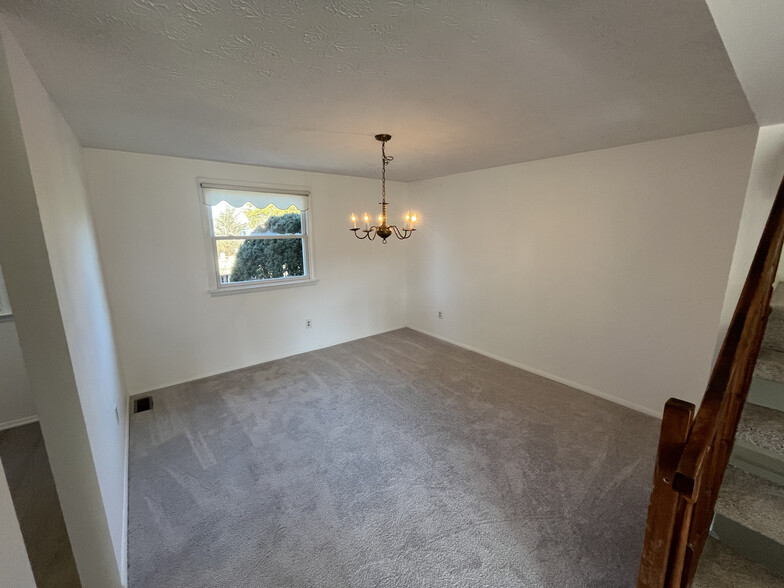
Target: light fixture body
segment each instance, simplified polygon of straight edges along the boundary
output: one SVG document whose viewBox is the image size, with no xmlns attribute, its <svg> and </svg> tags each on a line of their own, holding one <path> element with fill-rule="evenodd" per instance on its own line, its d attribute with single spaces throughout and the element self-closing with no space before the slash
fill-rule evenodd
<svg viewBox="0 0 784 588">
<path fill-rule="evenodd" d="M 352 220 L 354 227 L 350 229 L 358 239 L 367 239 L 371 241 L 377 237 L 381 238 L 382 243 L 386 243 L 388 238 L 394 234 L 397 238 L 402 240 L 410 238 L 415 230 L 412 223 L 416 221 L 416 215 L 412 216 L 413 221 L 407 221 L 407 225 L 401 229 L 395 225 L 387 225 L 387 204 L 385 196 L 385 175 L 386 167 L 394 158 L 385 154 L 385 144 L 391 139 L 391 135 L 387 134 L 378 134 L 374 137 L 382 143 L 382 189 L 381 214 L 379 218 L 379 224 L 374 226 L 368 226 L 364 229 L 356 227 L 356 218 L 352 213 Z M 365 215 L 365 221 L 367 226 L 367 215 Z"/>
</svg>

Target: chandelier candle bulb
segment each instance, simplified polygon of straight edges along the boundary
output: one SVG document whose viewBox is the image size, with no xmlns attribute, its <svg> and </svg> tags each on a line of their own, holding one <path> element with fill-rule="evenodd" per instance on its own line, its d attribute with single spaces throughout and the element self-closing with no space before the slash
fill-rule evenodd
<svg viewBox="0 0 784 588">
<path fill-rule="evenodd" d="M 351 216 L 351 220 L 353 225 L 354 230 L 355 229 L 357 228 L 356 217 L 353 213 Z"/>
</svg>

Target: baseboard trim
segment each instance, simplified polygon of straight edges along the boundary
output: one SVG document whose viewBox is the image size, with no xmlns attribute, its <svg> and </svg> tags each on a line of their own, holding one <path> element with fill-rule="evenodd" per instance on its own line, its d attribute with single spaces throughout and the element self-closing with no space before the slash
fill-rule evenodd
<svg viewBox="0 0 784 588">
<path fill-rule="evenodd" d="M 437 334 L 409 326 L 413 330 L 459 347 L 512 366 L 592 395 L 661 420 L 663 414 L 649 408 L 621 398 L 535 368 L 483 350 Z"/>
<path fill-rule="evenodd" d="M 293 353 L 272 356 L 251 364 L 212 372 L 203 373 L 188 379 L 171 382 L 152 388 L 141 390 L 128 392 L 127 396 L 131 403 L 137 398 L 143 396 L 152 395 L 166 389 L 186 383 L 193 383 L 218 376 L 234 373 L 255 368 L 261 365 L 271 362 L 298 356 L 318 350 L 348 343 L 362 339 L 376 336 L 406 328 L 409 328 L 404 325 L 382 331 L 374 332 L 351 338 L 322 344 L 311 345 L 304 348 Z"/>
<path fill-rule="evenodd" d="M 128 539 L 129 517 L 129 463 L 130 441 L 130 402 L 126 402 L 125 416 L 124 420 L 125 438 L 124 467 L 124 480 L 123 513 L 124 515 L 122 533 L 120 571 L 121 587 L 126 588 L 128 585 Z"/>
<path fill-rule="evenodd" d="M 0 423 L 0 431 L 9 429 L 25 425 L 39 421 L 37 414 L 32 416 L 17 419 Z"/>
</svg>

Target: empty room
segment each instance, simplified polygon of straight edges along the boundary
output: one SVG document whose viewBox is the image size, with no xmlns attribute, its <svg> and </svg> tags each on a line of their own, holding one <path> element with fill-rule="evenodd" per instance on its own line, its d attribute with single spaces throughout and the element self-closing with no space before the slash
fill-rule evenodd
<svg viewBox="0 0 784 588">
<path fill-rule="evenodd" d="M 554 1 L 312 0 L 0 0 L 0 586 L 12 588 L 386 587 L 784 587 L 784 289 L 778 267 L 784 238 L 784 10 L 777 0 Z"/>
</svg>

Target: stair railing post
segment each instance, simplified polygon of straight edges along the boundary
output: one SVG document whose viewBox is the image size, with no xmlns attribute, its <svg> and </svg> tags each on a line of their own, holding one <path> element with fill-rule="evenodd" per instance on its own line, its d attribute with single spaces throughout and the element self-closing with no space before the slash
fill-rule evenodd
<svg viewBox="0 0 784 588">
<path fill-rule="evenodd" d="M 672 481 L 693 421 L 695 409 L 693 404 L 681 400 L 670 398 L 665 406 L 663 415 L 646 528 L 644 544 L 638 579 L 638 588 L 663 588 L 668 580 L 668 571 L 673 560 L 673 537 L 679 537 L 684 524 L 685 502 L 678 493 L 673 490 Z"/>
</svg>

